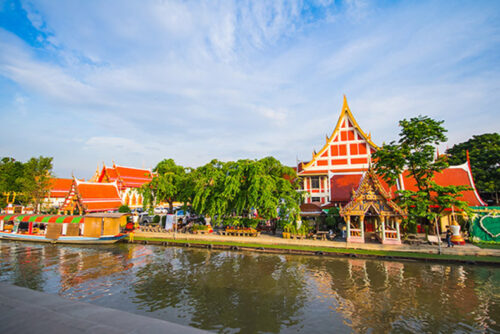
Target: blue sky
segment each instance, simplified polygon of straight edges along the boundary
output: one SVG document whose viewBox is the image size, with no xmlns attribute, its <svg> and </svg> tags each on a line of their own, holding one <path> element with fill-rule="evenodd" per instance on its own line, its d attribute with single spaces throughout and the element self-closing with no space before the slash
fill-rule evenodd
<svg viewBox="0 0 500 334">
<path fill-rule="evenodd" d="M 217 158 L 223 160 L 274 156 L 290 166 L 297 160 L 309 160 L 313 149 L 319 150 L 335 125 L 345 93 L 356 119 L 378 144 L 398 138 L 397 120 L 423 114 L 445 121 L 450 146 L 476 135 L 500 130 L 500 1 L 494 1 L 249 1 L 111 1 L 0 1 L 0 155 L 25 160 L 37 155 L 54 156 L 54 171 L 58 177 L 90 177 L 101 162 L 141 167 L 152 167 L 163 158 L 173 158 L 177 163 L 195 167 Z"/>
</svg>

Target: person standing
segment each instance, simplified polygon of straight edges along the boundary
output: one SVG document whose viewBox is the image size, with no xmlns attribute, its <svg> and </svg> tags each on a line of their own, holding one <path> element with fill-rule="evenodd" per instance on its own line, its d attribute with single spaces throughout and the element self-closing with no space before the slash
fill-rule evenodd
<svg viewBox="0 0 500 334">
<path fill-rule="evenodd" d="M 446 239 L 448 246 L 447 244 L 448 249 L 451 245 L 452 248 L 454 246 L 452 242 L 451 241 L 452 233 L 448 225 L 447 227 L 446 235 Z"/>
</svg>

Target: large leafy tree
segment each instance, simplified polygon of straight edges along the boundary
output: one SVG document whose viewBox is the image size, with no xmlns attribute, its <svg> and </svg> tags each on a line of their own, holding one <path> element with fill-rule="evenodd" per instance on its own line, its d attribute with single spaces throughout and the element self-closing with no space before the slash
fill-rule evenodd
<svg viewBox="0 0 500 334">
<path fill-rule="evenodd" d="M 0 160 L 0 207 L 2 208 L 6 206 L 7 202 L 7 195 L 12 199 L 15 192 L 18 203 L 22 198 L 22 186 L 20 180 L 23 176 L 24 171 L 24 167 L 23 162 L 17 161 L 13 158 L 5 157 Z"/>
<path fill-rule="evenodd" d="M 466 152 L 469 151 L 472 172 L 477 189 L 483 196 L 493 198 L 498 205 L 500 203 L 498 194 L 500 190 L 500 133 L 492 133 L 488 134 L 476 135 L 465 142 L 457 144 L 446 151 L 449 157 L 449 164 L 463 164 L 466 160 Z"/>
<path fill-rule="evenodd" d="M 176 164 L 173 159 L 165 159 L 160 162 L 157 165 L 153 170 L 155 173 L 151 182 L 142 186 L 142 192 L 144 199 L 144 205 L 151 207 L 155 205 L 159 202 L 167 202 L 171 211 L 173 208 L 173 203 L 176 201 L 182 201 L 183 185 L 186 175 L 186 171 L 184 167 Z"/>
<path fill-rule="evenodd" d="M 40 206 L 43 200 L 49 193 L 52 175 L 52 164 L 53 158 L 41 156 L 37 158 L 32 158 L 24 164 L 24 170 L 23 175 L 19 180 L 22 188 L 22 192 L 29 202 L 33 204 L 35 213 L 40 212 Z"/>
<path fill-rule="evenodd" d="M 395 185 L 400 175 L 405 172 L 415 180 L 417 191 L 406 190 L 398 191 L 398 202 L 408 213 L 408 220 L 404 223 L 413 225 L 417 222 L 431 222 L 440 216 L 444 214 L 444 210 L 452 207 L 465 208 L 468 204 L 460 200 L 461 192 L 468 187 L 456 186 L 438 186 L 433 180 L 435 173 L 440 172 L 449 166 L 445 156 L 435 157 L 435 146 L 448 140 L 445 135 L 447 131 L 442 125 L 443 121 L 437 121 L 425 116 L 419 116 L 408 120 L 404 119 L 398 123 L 401 128 L 398 142 L 393 141 L 389 144 L 385 144 L 376 152 L 372 155 L 374 167 L 378 174 L 390 185 Z"/>
<path fill-rule="evenodd" d="M 259 160 L 243 160 L 224 162 L 213 160 L 209 163 L 198 168 L 189 174 L 191 192 L 190 196 L 193 208 L 198 212 L 220 219 L 231 215 L 243 216 L 249 214 L 254 208 L 262 218 L 275 218 L 280 214 L 288 219 L 295 220 L 299 212 L 299 205 L 300 195 L 296 190 L 296 174 L 293 169 L 282 165 L 279 161 L 271 157 L 267 157 Z"/>
</svg>

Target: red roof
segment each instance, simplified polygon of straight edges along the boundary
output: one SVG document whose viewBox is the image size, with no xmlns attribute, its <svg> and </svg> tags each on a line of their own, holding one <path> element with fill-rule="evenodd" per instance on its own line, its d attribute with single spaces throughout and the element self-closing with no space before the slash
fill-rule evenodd
<svg viewBox="0 0 500 334">
<path fill-rule="evenodd" d="M 345 175 L 333 175 L 331 179 L 331 202 L 349 202 L 351 198 L 352 194 L 352 190 L 356 190 L 358 186 L 363 174 L 347 174 Z"/>
<path fill-rule="evenodd" d="M 434 180 L 439 186 L 462 185 L 468 186 L 473 189 L 462 192 L 463 196 L 458 199 L 468 202 L 470 206 L 481 206 L 485 204 L 479 196 L 475 189 L 472 176 L 467 164 L 456 166 L 451 166 L 440 173 L 435 173 Z M 404 190 L 417 191 L 416 183 L 414 179 L 407 174 L 409 174 L 406 170 L 403 174 Z"/>
<path fill-rule="evenodd" d="M 108 167 L 104 166 L 101 174 L 98 179 L 98 182 L 111 182 L 118 181 L 118 185 L 119 189 L 128 188 L 138 188 L 152 180 L 152 174 L 150 170 L 137 168 L 119 166 Z"/>
<path fill-rule="evenodd" d="M 66 197 L 71 187 L 73 181 L 72 179 L 56 178 L 52 178 L 50 182 L 51 182 L 50 189 L 50 197 L 53 198 L 62 198 Z"/>
<path fill-rule="evenodd" d="M 85 208 L 87 212 L 108 211 L 113 210 L 117 210 L 122 204 L 118 189 L 116 183 L 106 183 L 84 182 L 75 180 L 79 197 L 82 204 Z"/>
<path fill-rule="evenodd" d="M 140 187 L 144 184 L 150 182 L 152 179 L 151 171 L 146 169 L 131 168 L 129 167 L 116 166 L 115 169 L 119 179 L 124 187 L 129 188 L 136 188 Z"/>
</svg>

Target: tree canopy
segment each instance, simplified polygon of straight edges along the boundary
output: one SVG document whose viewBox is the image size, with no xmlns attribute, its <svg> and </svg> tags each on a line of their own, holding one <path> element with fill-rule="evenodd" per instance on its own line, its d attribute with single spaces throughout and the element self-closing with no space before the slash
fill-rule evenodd
<svg viewBox="0 0 500 334">
<path fill-rule="evenodd" d="M 472 172 L 477 190 L 484 196 L 493 197 L 498 205 L 499 201 L 498 194 L 500 190 L 500 133 L 492 133 L 488 134 L 476 135 L 465 142 L 457 144 L 446 151 L 449 157 L 449 163 L 454 165 L 463 164 L 466 160 L 466 152 L 469 152 L 471 167 Z"/>
<path fill-rule="evenodd" d="M 398 202 L 408 213 L 408 219 L 406 223 L 413 225 L 418 221 L 432 221 L 437 217 L 443 214 L 443 210 L 453 207 L 464 209 L 467 207 L 467 203 L 460 200 L 462 190 L 469 189 L 464 186 L 439 186 L 433 181 L 435 173 L 440 172 L 449 166 L 444 156 L 436 157 L 435 146 L 447 140 L 445 135 L 447 131 L 442 125 L 443 121 L 437 121 L 425 116 L 419 116 L 408 120 L 404 119 L 398 123 L 401 128 L 398 142 L 393 141 L 389 144 L 385 144 L 372 155 L 374 168 L 381 177 L 390 185 L 395 185 L 400 175 L 405 171 L 415 180 L 417 191 L 405 190 L 398 191 Z"/>
<path fill-rule="evenodd" d="M 291 168 L 283 165 L 273 157 L 267 157 L 259 160 L 242 160 L 225 162 L 214 160 L 188 173 L 185 184 L 185 196 L 190 202 L 196 212 L 207 215 L 218 220 L 231 215 L 242 216 L 250 214 L 255 210 L 260 217 L 268 219 L 277 218 L 279 214 L 285 219 L 296 220 L 299 213 L 300 194 L 296 190 L 296 172 Z"/>
<path fill-rule="evenodd" d="M 16 197 L 18 203 L 22 198 L 22 185 L 20 180 L 23 176 L 24 172 L 24 164 L 10 157 L 5 157 L 0 160 L 0 207 L 2 208 L 7 205 L 7 196 L 9 196 L 12 200 L 14 191 L 17 194 Z"/>
<path fill-rule="evenodd" d="M 183 183 L 185 182 L 186 174 L 186 169 L 178 164 L 177 166 L 173 159 L 165 159 L 160 162 L 157 165 L 153 170 L 154 174 L 151 182 L 144 185 L 141 190 L 144 200 L 144 205 L 150 207 L 150 208 L 160 202 L 167 202 L 171 210 L 173 207 L 173 202 L 178 201 L 183 201 L 184 188 Z"/>
<path fill-rule="evenodd" d="M 32 158 L 24 164 L 23 170 L 24 168 L 23 176 L 18 179 L 21 185 L 22 192 L 29 202 L 33 204 L 35 213 L 38 213 L 40 209 L 40 205 L 50 190 L 50 184 L 52 176 L 52 164 L 53 158 L 41 156 L 37 158 Z"/>
</svg>

